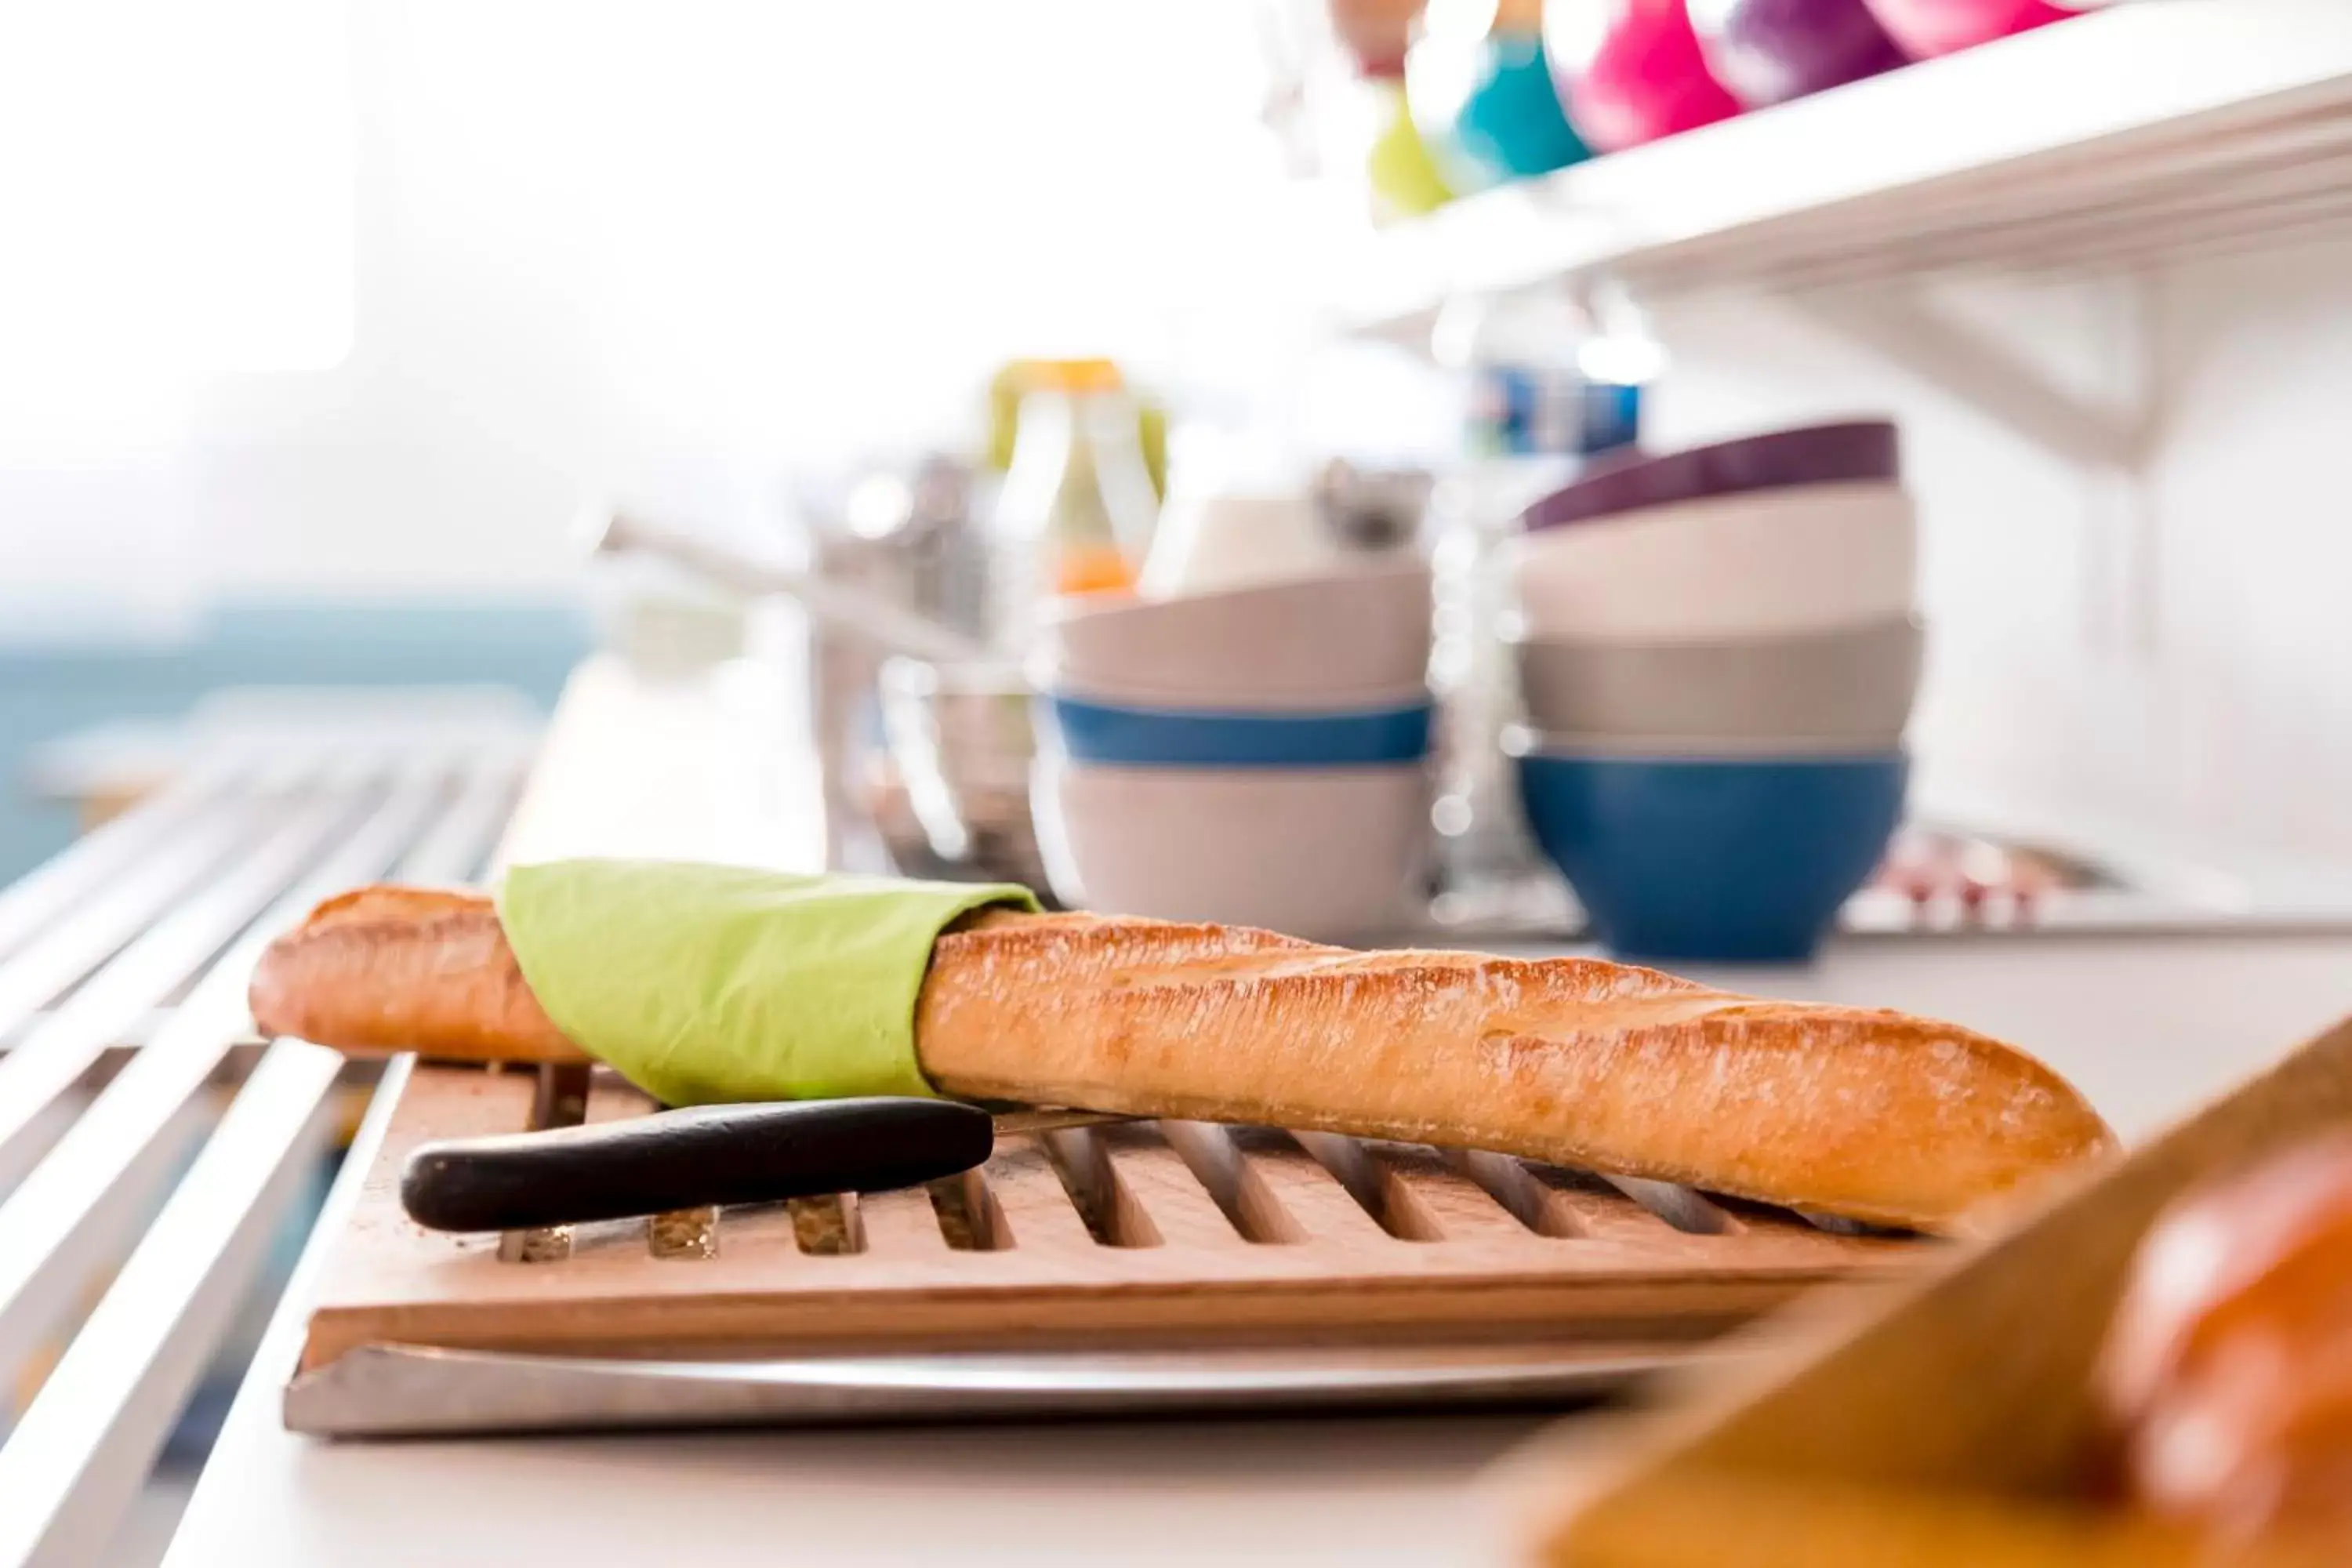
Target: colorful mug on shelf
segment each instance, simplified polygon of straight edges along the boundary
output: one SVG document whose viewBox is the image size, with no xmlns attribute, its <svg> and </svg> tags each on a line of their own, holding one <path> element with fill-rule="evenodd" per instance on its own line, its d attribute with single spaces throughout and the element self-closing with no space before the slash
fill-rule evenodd
<svg viewBox="0 0 2352 1568">
<path fill-rule="evenodd" d="M 1549 0 L 1543 12 L 1543 33 L 1549 63 L 1575 127 L 1594 149 L 1606 152 L 1624 149 L 1732 117 L 1740 111 L 1740 103 L 1715 78 L 1705 60 L 1683 0 Z"/>
<path fill-rule="evenodd" d="M 1353 60 L 1360 74 L 1375 77 L 1391 74 L 1400 67 L 1409 47 L 1413 27 L 1423 9 L 1423 0 L 1327 0 L 1326 9 L 1334 36 Z"/>
<path fill-rule="evenodd" d="M 1377 95 L 1378 131 L 1366 154 L 1366 171 L 1372 195 L 1376 222 L 1423 216 L 1454 199 L 1454 195 L 1413 121 L 1401 80 L 1377 79 L 1366 85 Z"/>
<path fill-rule="evenodd" d="M 2059 5 L 2045 0 L 1866 0 L 1878 22 L 1904 50 L 1917 59 L 1945 55 L 2068 18 L 2085 7 L 2084 4 Z"/>
<path fill-rule="evenodd" d="M 1717 79 L 1748 108 L 1765 107 L 1872 76 L 1907 63 L 1908 57 L 1886 33 L 1864 0 L 1688 0 L 1688 12 L 1708 67 Z"/>
<path fill-rule="evenodd" d="M 1456 192 L 1475 190 L 1569 166 L 1590 156 L 1590 149 L 1570 123 L 1546 58 L 1537 8 L 1526 0 L 1433 0 L 1406 61 L 1406 93 L 1412 118 L 1445 183 Z"/>
</svg>

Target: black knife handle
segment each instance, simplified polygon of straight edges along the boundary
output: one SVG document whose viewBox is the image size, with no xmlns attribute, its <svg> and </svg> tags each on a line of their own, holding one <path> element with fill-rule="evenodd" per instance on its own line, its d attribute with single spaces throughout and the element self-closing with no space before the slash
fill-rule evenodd
<svg viewBox="0 0 2352 1568">
<path fill-rule="evenodd" d="M 986 1161 L 993 1144 L 992 1119 L 977 1108 L 948 1100 L 880 1096 L 848 1100 L 705 1106 L 587 1125 L 425 1143 L 409 1154 L 400 1192 L 405 1212 L 421 1226 L 446 1232 L 517 1229 L 634 1216 L 685 1208 L 903 1187 L 959 1173 Z"/>
</svg>

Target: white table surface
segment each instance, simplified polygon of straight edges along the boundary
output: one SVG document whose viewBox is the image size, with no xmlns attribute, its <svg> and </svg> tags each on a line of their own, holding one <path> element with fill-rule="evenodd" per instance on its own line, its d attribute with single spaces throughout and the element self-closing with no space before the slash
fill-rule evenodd
<svg viewBox="0 0 2352 1568">
<path fill-rule="evenodd" d="M 315 1442 L 283 1431 L 277 1399 L 299 1345 L 304 1284 L 299 1278 L 205 1470 L 167 1563 L 180 1567 L 404 1564 L 639 1564 L 691 1559 L 700 1568 L 747 1564 L 1166 1563 L 1218 1561 L 1437 1565 L 1507 1559 L 1495 1513 L 1475 1491 L 1481 1468 L 1537 1426 L 1528 1417 L 1381 1418 L 371 1444 Z M 1951 1016 L 2032 1048 L 2082 1086 L 2126 1135 L 2142 1135 L 2352 1009 L 2352 943 L 2343 939 L 1853 943 L 1811 970 L 1719 976 L 1756 988 Z"/>
<path fill-rule="evenodd" d="M 359 1444 L 301 1439 L 282 1430 L 277 1402 L 299 1347 L 312 1257 L 296 1278 L 198 1487 L 167 1562 L 181 1568 L 555 1563 L 572 1568 L 690 1561 L 699 1568 L 748 1564 L 1167 1563 L 1218 1561 L 1436 1565 L 1507 1560 L 1509 1546 L 1478 1480 L 1486 1464 L 1539 1425 L 1517 1416 L 1392 1417 Z M 1752 992 L 1888 1006 L 1958 1020 L 2032 1050 L 2077 1082 L 2126 1137 L 2140 1137 L 2352 1010 L 2352 938 L 2053 938 L 1848 941 L 1807 970 L 1696 972 L 1696 977 Z M 612 791 L 633 825 L 646 819 L 626 790 Z M 556 838 L 541 801 L 533 846 Z M 560 721 L 550 752 L 583 744 Z"/>
</svg>

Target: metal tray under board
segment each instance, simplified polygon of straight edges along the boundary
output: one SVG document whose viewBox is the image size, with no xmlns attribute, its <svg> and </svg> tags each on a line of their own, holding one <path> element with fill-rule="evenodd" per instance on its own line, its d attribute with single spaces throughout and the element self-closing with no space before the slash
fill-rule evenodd
<svg viewBox="0 0 2352 1568">
<path fill-rule="evenodd" d="M 836 1425 L 930 1420 L 1100 1418 L 1197 1414 L 1441 1406 L 1558 1406 L 1615 1393 L 1640 1377 L 1705 1353 L 1691 1346 L 1590 1343 L 1066 1353 L 943 1353 L 738 1361 L 628 1360 L 383 1345 L 364 1346 L 293 1381 L 283 1397 L 286 1426 L 310 1435 L 353 1437 L 770 1425 Z"/>
</svg>

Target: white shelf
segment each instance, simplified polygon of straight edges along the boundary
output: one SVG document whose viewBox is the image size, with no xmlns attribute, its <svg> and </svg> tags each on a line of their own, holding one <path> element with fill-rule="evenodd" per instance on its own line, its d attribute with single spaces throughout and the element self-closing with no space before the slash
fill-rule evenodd
<svg viewBox="0 0 2352 1568">
<path fill-rule="evenodd" d="M 1726 289 L 1809 289 L 1953 271 L 2039 274 L 2126 271 L 2182 257 L 2273 244 L 2352 225 L 2352 0 L 2134 0 L 2107 10 L 1463 200 L 1428 218 L 1375 235 L 1344 283 L 1343 314 L 1364 330 L 1413 331 L 1447 298 L 1608 271 L 1653 297 Z"/>
</svg>

